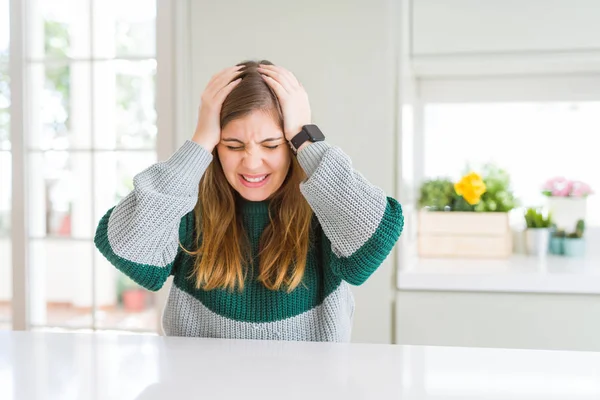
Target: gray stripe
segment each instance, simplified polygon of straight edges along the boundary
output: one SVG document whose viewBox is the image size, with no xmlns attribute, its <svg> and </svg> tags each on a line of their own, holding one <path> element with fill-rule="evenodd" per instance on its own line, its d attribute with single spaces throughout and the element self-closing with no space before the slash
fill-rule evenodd
<svg viewBox="0 0 600 400">
<path fill-rule="evenodd" d="M 387 204 L 387 198 L 383 190 L 371 184 L 361 174 L 354 170 L 348 156 L 340 148 L 320 146 L 314 151 L 323 151 L 321 162 L 306 181 L 300 185 L 301 191 L 315 213 L 327 237 L 331 241 L 333 252 L 339 257 L 348 257 L 355 253 L 374 233 L 382 220 Z M 310 158 L 304 159 L 302 163 L 312 164 L 315 158 L 314 154 L 306 153 Z"/>
<path fill-rule="evenodd" d="M 319 165 L 324 155 L 328 149 L 332 147 L 328 142 L 323 141 L 310 144 L 298 152 L 297 158 L 299 163 L 306 173 L 308 177 L 312 176 L 312 175 Z"/>
<path fill-rule="evenodd" d="M 178 231 L 181 218 L 193 209 L 198 200 L 198 187 L 201 177 L 212 160 L 212 155 L 194 142 L 188 141 L 167 161 L 156 163 L 134 177 L 134 190 L 123 199 L 114 209 L 108 221 L 108 240 L 113 251 L 117 256 L 133 262 L 161 267 L 168 265 L 174 260 L 178 246 Z"/>
<path fill-rule="evenodd" d="M 227 318 L 213 312 L 191 295 L 172 285 L 168 300 L 163 313 L 162 320 L 164 332 L 170 336 L 182 336 L 239 339 L 272 340 L 303 341 L 325 341 L 350 342 L 352 322 L 354 310 L 354 300 L 348 284 L 343 281 L 339 288 L 329 295 L 322 304 L 297 316 L 278 321 L 262 323 L 242 322 Z"/>
</svg>

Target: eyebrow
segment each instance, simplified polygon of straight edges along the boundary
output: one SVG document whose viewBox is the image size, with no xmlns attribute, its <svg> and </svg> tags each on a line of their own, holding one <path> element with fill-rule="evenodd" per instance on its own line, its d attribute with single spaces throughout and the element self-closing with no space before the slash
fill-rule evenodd
<svg viewBox="0 0 600 400">
<path fill-rule="evenodd" d="M 225 138 L 221 140 L 224 142 L 238 142 L 236 143 L 245 144 L 241 140 L 233 138 Z M 260 144 L 271 141 L 275 141 L 283 139 L 283 137 L 277 137 L 273 138 L 269 138 L 265 139 L 258 143 Z"/>
</svg>

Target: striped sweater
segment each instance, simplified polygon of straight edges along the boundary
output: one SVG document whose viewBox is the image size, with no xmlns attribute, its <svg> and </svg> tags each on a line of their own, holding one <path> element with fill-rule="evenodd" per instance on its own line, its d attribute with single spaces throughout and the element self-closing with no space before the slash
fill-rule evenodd
<svg viewBox="0 0 600 400">
<path fill-rule="evenodd" d="M 312 143 L 298 153 L 298 161 L 309 177 L 299 187 L 314 212 L 312 231 L 313 242 L 309 252 L 303 282 L 292 292 L 269 290 L 255 279 L 254 266 L 250 266 L 242 292 L 217 289 L 207 291 L 195 288 L 193 280 L 188 279 L 195 260 L 179 248 L 178 240 L 189 250 L 195 237 L 194 208 L 198 200 L 198 188 L 201 177 L 212 160 L 212 154 L 196 143 L 188 140 L 166 161 L 156 163 L 134 177 L 134 190 L 103 216 L 96 230 L 95 245 L 113 265 L 143 287 L 154 291 L 160 289 L 169 276 L 173 274 L 173 282 L 162 316 L 163 330 L 168 335 L 226 338 L 349 342 L 354 310 L 354 301 L 349 285 L 361 285 L 376 270 L 390 253 L 402 230 L 404 221 L 400 204 L 354 170 L 348 156 L 339 149 L 325 142 Z M 256 259 L 260 236 L 269 221 L 269 201 L 257 202 L 244 201 L 240 204 L 244 227 L 252 247 L 252 259 Z"/>
</svg>

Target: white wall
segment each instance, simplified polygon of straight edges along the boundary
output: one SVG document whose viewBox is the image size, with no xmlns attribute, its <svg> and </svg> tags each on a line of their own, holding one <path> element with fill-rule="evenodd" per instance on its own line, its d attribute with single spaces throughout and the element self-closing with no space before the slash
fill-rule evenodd
<svg viewBox="0 0 600 400">
<path fill-rule="evenodd" d="M 600 3 L 596 0 L 504 0 L 500 1 L 486 0 L 413 0 L 414 7 L 413 20 L 414 31 L 412 51 L 414 55 L 436 55 L 486 53 L 510 53 L 568 51 L 600 51 Z"/>
<path fill-rule="evenodd" d="M 535 75 L 584 73 L 597 74 L 600 69 L 600 9 L 600 2 L 593 0 L 507 0 L 503 1 L 457 0 L 412 0 L 411 43 L 412 66 L 419 77 L 436 77 L 490 75 L 496 76 L 508 74 L 525 75 Z"/>
<path fill-rule="evenodd" d="M 397 57 L 399 42 L 399 9 L 393 0 L 361 0 L 322 2 L 317 0 L 298 2 L 283 2 L 266 0 L 249 2 L 239 0 L 218 1 L 192 1 L 189 15 L 191 28 L 191 61 L 192 83 L 188 98 L 196 108 L 202 91 L 211 76 L 220 69 L 246 59 L 266 59 L 291 69 L 307 89 L 311 103 L 314 120 L 322 129 L 330 142 L 341 147 L 352 158 L 354 166 L 372 182 L 394 197 L 397 165 L 395 137 L 397 114 L 396 92 L 398 65 Z M 357 304 L 353 340 L 386 343 L 392 341 L 393 265 L 393 256 L 389 258 L 364 286 L 354 289 Z M 180 132 L 179 143 L 188 138 L 192 131 Z"/>
</svg>

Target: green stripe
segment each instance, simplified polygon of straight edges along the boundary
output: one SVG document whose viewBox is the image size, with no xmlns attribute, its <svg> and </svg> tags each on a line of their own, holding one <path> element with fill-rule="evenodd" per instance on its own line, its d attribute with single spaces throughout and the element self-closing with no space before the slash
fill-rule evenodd
<svg viewBox="0 0 600 400">
<path fill-rule="evenodd" d="M 105 258 L 119 270 L 143 287 L 149 290 L 155 291 L 160 289 L 170 274 L 174 262 L 169 264 L 164 267 L 159 267 L 151 265 L 137 263 L 123 258 L 115 254 L 109 243 L 108 234 L 108 222 L 114 208 L 113 206 L 102 218 L 97 228 L 94 240 L 95 245 Z M 180 225 L 179 230 L 180 236 L 186 233 L 187 227 L 185 216 Z"/>
<path fill-rule="evenodd" d="M 326 267 L 320 246 L 310 249 L 307 259 L 307 266 L 302 283 L 291 294 L 284 291 L 272 291 L 266 288 L 254 278 L 255 270 L 252 265 L 249 269 L 243 292 L 218 289 L 209 291 L 199 290 L 195 288 L 193 279 L 186 279 L 192 270 L 194 260 L 186 254 L 183 254 L 177 267 L 178 271 L 174 278 L 174 284 L 180 289 L 194 297 L 212 311 L 221 316 L 238 321 L 249 322 L 271 322 L 285 319 L 296 316 L 312 309 L 322 304 L 326 297 L 338 288 L 341 283 L 340 277 L 331 273 L 331 269 Z M 264 213 L 255 213 L 245 212 L 244 217 L 244 226 L 252 243 L 253 259 L 256 259 L 260 235 L 268 221 L 268 215 Z M 314 223 L 313 228 L 322 233 L 321 227 Z"/>
<path fill-rule="evenodd" d="M 391 252 L 399 237 L 403 229 L 404 223 L 404 219 L 401 206 L 395 199 L 388 197 L 386 208 L 382 219 L 377 229 L 368 241 L 350 257 L 346 257 L 338 258 L 331 250 L 331 243 L 323 234 L 323 244 L 324 248 L 329 249 L 329 260 L 326 260 L 333 272 L 344 280 L 353 285 L 361 285 L 368 279 L 383 262 Z"/>
<path fill-rule="evenodd" d="M 299 315 L 322 304 L 325 298 L 340 286 L 342 279 L 351 284 L 360 285 L 377 269 L 389 254 L 401 233 L 404 223 L 400 204 L 394 198 L 389 198 L 383 218 L 373 236 L 352 256 L 345 258 L 339 258 L 331 251 L 331 244 L 315 218 L 313 228 L 315 235 L 315 244 L 309 252 L 303 283 L 290 294 L 284 291 L 270 291 L 252 277 L 255 271 L 253 266 L 249 267 L 245 288 L 243 292 L 218 289 L 207 291 L 195 289 L 193 277 L 187 280 L 193 270 L 194 259 L 183 252 L 179 250 L 174 262 L 163 268 L 135 263 L 124 259 L 114 254 L 108 243 L 107 226 L 112 209 L 101 219 L 95 238 L 95 244 L 105 257 L 120 270 L 147 289 L 156 290 L 162 286 L 174 266 L 174 284 L 180 289 L 191 295 L 212 311 L 224 317 L 238 321 L 251 322 L 271 322 L 285 319 Z M 259 238 L 268 220 L 268 214 L 248 212 L 244 214 L 244 225 L 252 244 L 254 258 L 258 252 Z M 180 239 L 189 250 L 194 237 L 194 217 L 192 211 L 183 218 L 179 229 Z"/>
</svg>

